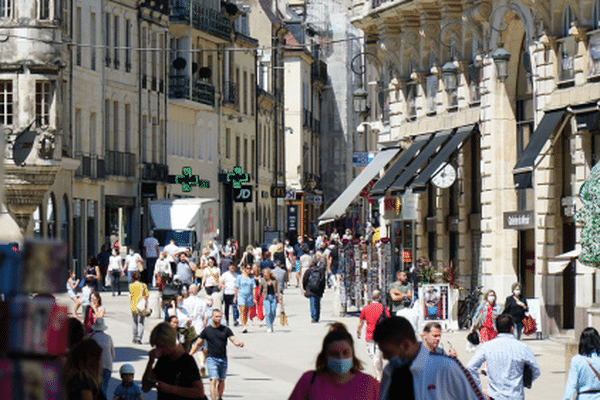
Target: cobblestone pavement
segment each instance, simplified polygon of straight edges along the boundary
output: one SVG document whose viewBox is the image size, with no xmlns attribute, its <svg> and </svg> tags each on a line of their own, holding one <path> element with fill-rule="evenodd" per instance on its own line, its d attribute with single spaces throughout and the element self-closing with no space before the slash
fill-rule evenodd
<svg viewBox="0 0 600 400">
<path fill-rule="evenodd" d="M 334 317 L 334 291 L 327 290 L 322 301 L 322 318 L 319 324 L 311 324 L 308 301 L 293 284 L 285 293 L 285 305 L 289 326 L 281 327 L 277 318 L 273 333 L 267 333 L 264 325 L 255 323 L 249 327 L 249 332 L 244 334 L 239 327 L 231 327 L 236 336 L 245 342 L 244 348 L 238 348 L 229 343 L 228 348 L 229 367 L 223 399 L 287 399 L 297 380 L 304 371 L 314 368 L 314 364 L 330 322 L 340 321 L 346 324 L 350 332 L 354 334 L 358 323 L 358 314 L 349 314 L 344 317 Z M 155 311 L 146 321 L 143 345 L 133 344 L 128 292 L 114 298 L 109 291 L 101 293 L 106 312 L 105 319 L 109 328 L 106 332 L 111 335 L 115 344 L 116 356 L 109 392 L 109 399 L 120 378 L 118 371 L 122 364 L 131 363 L 136 369 L 135 380 L 139 385 L 147 360 L 149 348 L 149 335 L 153 327 L 161 320 L 156 312 L 157 290 L 151 290 L 151 302 Z M 563 342 L 551 339 L 539 340 L 526 337 L 525 342 L 531 347 L 536 356 L 543 375 L 535 382 L 531 390 L 526 390 L 526 399 L 534 400 L 562 399 L 565 379 L 565 346 Z M 466 351 L 466 330 L 443 333 L 442 343 L 446 349 L 451 344 L 455 347 L 462 362 L 466 364 L 473 353 Z M 365 364 L 365 372 L 373 373 L 366 350 L 364 339 L 355 341 L 356 354 Z M 59 302 L 72 306 L 73 302 L 61 293 L 57 298 Z M 146 400 L 156 400 L 156 391 L 143 394 Z M 208 395 L 209 386 L 205 379 L 205 390 Z"/>
</svg>

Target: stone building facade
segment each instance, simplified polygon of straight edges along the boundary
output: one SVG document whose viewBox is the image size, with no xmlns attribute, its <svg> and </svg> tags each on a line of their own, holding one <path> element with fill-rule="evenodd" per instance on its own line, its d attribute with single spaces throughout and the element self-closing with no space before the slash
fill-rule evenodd
<svg viewBox="0 0 600 400">
<path fill-rule="evenodd" d="M 421 256 L 441 267 L 451 261 L 458 267 L 460 285 L 467 288 L 479 285 L 496 291 L 500 300 L 509 295 L 512 282 L 522 281 L 527 298 L 539 298 L 543 334 L 550 334 L 564 328 L 579 331 L 588 324 L 587 309 L 597 301 L 595 274 L 576 260 L 576 251 L 569 256 L 560 256 L 577 248 L 581 229 L 572 218 L 579 204 L 578 192 L 598 157 L 598 104 L 600 88 L 597 78 L 599 1 L 498 2 L 494 1 L 353 1 L 353 23 L 365 33 L 365 50 L 381 59 L 383 67 L 368 66 L 385 85 L 371 93 L 371 99 L 383 91 L 385 111 L 379 120 L 390 129 L 379 135 L 380 147 L 401 146 L 408 157 L 404 166 L 399 160 L 383 173 L 372 194 L 380 196 L 383 232 L 396 240 L 398 267 L 411 268 Z M 448 162 L 457 179 L 444 180 L 440 171 Z M 392 207 L 397 197 L 402 207 Z M 498 68 L 507 60 L 506 70 Z"/>
</svg>

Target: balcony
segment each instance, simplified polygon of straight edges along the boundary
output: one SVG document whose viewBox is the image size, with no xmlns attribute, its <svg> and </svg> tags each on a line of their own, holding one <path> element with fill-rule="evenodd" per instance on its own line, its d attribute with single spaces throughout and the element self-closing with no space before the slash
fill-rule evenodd
<svg viewBox="0 0 600 400">
<path fill-rule="evenodd" d="M 198 0 L 170 0 L 170 21 L 173 23 L 178 23 L 190 25 L 194 28 L 205 32 L 228 41 L 231 37 L 231 28 L 229 18 L 224 16 L 217 10 L 206 7 Z"/>
<path fill-rule="evenodd" d="M 104 159 L 98 158 L 98 156 L 94 154 L 91 155 L 80 152 L 75 152 L 75 159 L 78 159 L 80 162 L 80 166 L 76 169 L 75 174 L 76 178 L 105 179 Z"/>
<path fill-rule="evenodd" d="M 135 154 L 116 151 L 107 151 L 106 174 L 115 176 L 134 177 L 135 175 L 136 163 Z"/>
<path fill-rule="evenodd" d="M 191 96 L 190 95 L 190 79 L 186 76 L 169 76 L 169 97 L 175 99 L 187 99 L 214 107 L 215 103 L 215 89 L 213 85 L 207 82 L 197 79 L 192 79 Z"/>
<path fill-rule="evenodd" d="M 169 98 L 180 99 L 190 99 L 189 77 L 185 76 L 169 76 Z"/>
<path fill-rule="evenodd" d="M 233 82 L 229 81 L 225 81 L 224 84 L 223 95 L 224 99 L 224 103 L 231 104 L 235 105 L 236 107 L 239 106 L 238 101 L 238 90 L 237 85 Z"/>
<path fill-rule="evenodd" d="M 143 163 L 142 180 L 147 181 L 151 181 L 166 182 L 168 175 L 168 166 L 164 164 L 154 163 Z"/>
</svg>

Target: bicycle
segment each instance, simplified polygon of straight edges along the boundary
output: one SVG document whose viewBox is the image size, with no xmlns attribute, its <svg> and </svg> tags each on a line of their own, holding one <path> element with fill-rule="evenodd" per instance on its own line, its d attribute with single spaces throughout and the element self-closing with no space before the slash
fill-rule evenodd
<svg viewBox="0 0 600 400">
<path fill-rule="evenodd" d="M 480 302 L 480 298 L 482 294 L 483 285 L 471 290 L 465 298 L 461 303 L 458 310 L 459 328 L 462 329 L 470 329 L 472 323 L 472 319 L 475 313 Z"/>
</svg>

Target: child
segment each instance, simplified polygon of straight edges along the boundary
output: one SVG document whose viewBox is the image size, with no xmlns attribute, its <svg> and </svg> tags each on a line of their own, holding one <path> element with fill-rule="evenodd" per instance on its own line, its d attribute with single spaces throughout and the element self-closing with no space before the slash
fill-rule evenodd
<svg viewBox="0 0 600 400">
<path fill-rule="evenodd" d="M 83 316 L 84 323 L 84 327 L 89 317 L 91 305 L 91 295 L 93 291 L 93 282 L 90 278 L 86 278 L 84 287 L 82 288 L 80 298 Z"/>
<path fill-rule="evenodd" d="M 68 273 L 69 277 L 66 285 L 68 294 L 71 299 L 75 302 L 75 307 L 73 313 L 73 317 L 77 319 L 77 312 L 80 306 L 81 306 L 81 302 L 79 297 L 76 293 L 77 288 L 79 284 L 80 280 L 76 279 L 76 275 L 73 270 L 69 270 Z"/>
<path fill-rule="evenodd" d="M 134 384 L 134 375 L 135 371 L 133 366 L 130 364 L 125 364 L 121 366 L 119 371 L 122 379 L 122 383 L 117 386 L 114 391 L 113 400 L 143 400 L 143 398 L 141 390 L 138 386 Z"/>
</svg>

